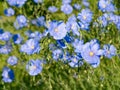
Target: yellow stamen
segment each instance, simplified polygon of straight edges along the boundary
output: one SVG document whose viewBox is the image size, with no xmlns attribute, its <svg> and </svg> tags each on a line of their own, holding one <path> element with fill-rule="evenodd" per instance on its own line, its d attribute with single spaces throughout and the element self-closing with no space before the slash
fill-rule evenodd
<svg viewBox="0 0 120 90">
<path fill-rule="evenodd" d="M 95 54 L 92 52 L 90 52 L 89 55 L 92 56 Z"/>
</svg>

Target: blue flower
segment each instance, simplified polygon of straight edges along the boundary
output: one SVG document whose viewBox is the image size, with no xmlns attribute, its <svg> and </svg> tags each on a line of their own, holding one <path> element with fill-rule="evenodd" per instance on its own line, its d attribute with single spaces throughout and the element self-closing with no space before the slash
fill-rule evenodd
<svg viewBox="0 0 120 90">
<path fill-rule="evenodd" d="M 90 4 L 89 3 L 87 0 L 82 0 L 82 4 L 86 7 L 89 7 Z"/>
<path fill-rule="evenodd" d="M 43 0 L 32 0 L 36 3 L 43 3 Z"/>
<path fill-rule="evenodd" d="M 75 3 L 74 6 L 74 7 L 76 10 L 80 10 L 81 8 L 80 4 Z"/>
<path fill-rule="evenodd" d="M 84 42 L 83 40 L 75 39 L 75 40 L 72 44 L 75 50 L 73 50 L 77 53 L 81 53 Z"/>
<path fill-rule="evenodd" d="M 68 15 L 69 14 L 71 14 L 73 10 L 72 6 L 68 4 L 63 4 L 61 7 L 61 11 Z"/>
<path fill-rule="evenodd" d="M 48 9 L 51 13 L 53 13 L 57 11 L 59 11 L 57 10 L 59 9 L 54 6 L 49 6 Z"/>
<path fill-rule="evenodd" d="M 28 39 L 30 40 L 27 40 L 25 44 L 21 45 L 20 51 L 25 53 L 30 54 L 39 53 L 40 49 L 39 42 L 37 40 L 33 39 Z"/>
<path fill-rule="evenodd" d="M 3 69 L 2 76 L 2 80 L 7 83 L 7 82 L 10 83 L 14 80 L 14 74 L 13 70 L 9 69 L 11 68 L 5 67 Z"/>
<path fill-rule="evenodd" d="M 100 16 L 98 19 L 98 23 L 99 22 L 101 27 L 106 27 L 108 25 L 108 21 L 107 20 L 104 16 Z"/>
<path fill-rule="evenodd" d="M 63 51 L 61 49 L 57 49 L 53 51 L 52 50 L 52 55 L 53 59 L 57 61 L 58 60 L 62 59 L 63 57 Z"/>
<path fill-rule="evenodd" d="M 78 30 L 80 29 L 80 28 L 77 22 L 75 21 L 76 22 L 72 21 L 68 21 L 66 24 L 66 29 L 70 32 L 71 29 L 73 33 L 73 34 L 79 36 L 80 34 Z"/>
<path fill-rule="evenodd" d="M 36 19 L 34 19 L 30 22 L 33 24 L 39 27 L 41 26 L 45 26 L 45 17 L 43 16 L 41 16 Z"/>
<path fill-rule="evenodd" d="M 85 30 L 89 30 L 89 25 L 91 24 L 86 23 L 78 22 L 78 24 L 80 28 L 80 29 Z"/>
<path fill-rule="evenodd" d="M 26 34 L 29 38 L 30 39 L 36 39 L 38 41 L 44 36 L 39 32 L 37 31 L 33 32 L 29 30 L 26 32 Z"/>
<path fill-rule="evenodd" d="M 4 10 L 4 14 L 7 16 L 12 16 L 16 13 L 15 12 L 12 8 L 9 8 Z"/>
<path fill-rule="evenodd" d="M 100 56 L 103 55 L 104 52 L 105 51 L 100 49 L 100 45 L 95 41 L 97 40 L 93 40 L 89 42 L 85 44 L 84 43 L 82 50 L 81 55 L 86 62 L 90 64 L 94 67 L 97 67 L 100 63 Z"/>
<path fill-rule="evenodd" d="M 18 15 L 15 22 L 14 23 L 14 27 L 17 29 L 19 29 L 25 26 L 27 26 L 27 20 L 25 16 L 23 15 Z"/>
<path fill-rule="evenodd" d="M 27 0 L 7 0 L 8 4 L 11 6 L 22 7 L 25 3 Z"/>
<path fill-rule="evenodd" d="M 41 73 L 43 66 L 42 68 L 42 64 L 41 61 L 37 59 L 38 60 L 31 60 L 27 63 L 26 68 L 27 72 L 28 70 L 29 75 L 34 76 L 39 75 L 37 74 Z"/>
<path fill-rule="evenodd" d="M 83 58 L 76 55 L 75 55 L 71 57 L 70 60 L 69 65 L 72 67 L 79 67 L 83 65 L 83 61 L 81 59 Z"/>
<path fill-rule="evenodd" d="M 48 28 L 48 32 L 49 32 L 51 36 L 53 36 L 54 39 L 58 40 L 63 39 L 66 35 L 67 33 L 66 24 L 63 22 L 52 21 L 51 23 L 50 21 L 50 26 Z"/>
<path fill-rule="evenodd" d="M 72 1 L 73 0 L 62 0 L 62 4 L 70 4 Z"/>
<path fill-rule="evenodd" d="M 92 20 L 92 16 L 93 14 L 90 9 L 84 9 L 80 12 L 82 13 L 79 13 L 77 18 L 83 23 L 90 23 Z"/>
<path fill-rule="evenodd" d="M 112 13 L 110 13 L 109 16 L 109 20 L 114 23 L 118 22 L 119 20 L 120 22 L 120 16 L 118 16 Z"/>
<path fill-rule="evenodd" d="M 11 64 L 9 65 L 13 65 L 17 64 L 18 60 L 16 56 L 10 56 L 7 61 L 7 63 Z"/>
<path fill-rule="evenodd" d="M 23 40 L 21 36 L 19 35 L 21 34 L 14 34 L 12 38 L 15 44 L 20 44 L 22 41 Z"/>
<path fill-rule="evenodd" d="M 116 15 L 112 13 L 104 13 L 103 16 L 104 17 L 107 19 L 105 20 L 109 22 L 107 23 L 113 23 L 117 21 L 116 19 L 117 19 Z"/>
<path fill-rule="evenodd" d="M 5 32 L 1 34 L 0 35 L 0 40 L 5 41 L 9 41 L 11 39 L 12 35 L 10 32 Z"/>
<path fill-rule="evenodd" d="M 66 24 L 66 28 L 68 31 L 69 33 L 72 29 L 73 34 L 79 36 L 80 34 L 78 30 L 80 29 L 79 24 L 78 26 L 77 20 L 75 16 L 76 15 L 73 15 L 69 17 L 68 20 Z"/>
<path fill-rule="evenodd" d="M 98 8 L 103 12 L 114 12 L 115 11 L 115 7 L 114 6 L 110 0 L 99 0 L 98 4 Z"/>
<path fill-rule="evenodd" d="M 77 20 L 76 16 L 74 14 L 68 18 L 68 21 L 71 22 L 73 21 L 74 22 L 78 21 Z"/>
<path fill-rule="evenodd" d="M 12 50 L 12 45 L 7 43 L 8 44 L 6 44 L 2 46 L 0 46 L 0 53 L 3 54 L 9 54 Z"/>
<path fill-rule="evenodd" d="M 117 51 L 115 47 L 112 45 L 106 44 L 108 45 L 104 45 L 103 47 L 104 51 L 104 56 L 106 56 L 108 58 L 113 58 L 111 57 L 116 55 L 116 51 Z"/>
</svg>

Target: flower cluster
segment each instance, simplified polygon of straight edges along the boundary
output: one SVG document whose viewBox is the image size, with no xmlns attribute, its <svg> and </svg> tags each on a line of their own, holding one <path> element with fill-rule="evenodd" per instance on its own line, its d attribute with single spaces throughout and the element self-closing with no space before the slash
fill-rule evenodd
<svg viewBox="0 0 120 90">
<path fill-rule="evenodd" d="M 108 43 L 105 44 L 101 42 L 98 42 L 101 40 L 97 40 L 97 37 L 93 38 L 85 39 L 84 33 L 90 33 L 92 27 L 98 28 L 102 29 L 108 26 L 108 24 L 115 24 L 119 31 L 120 29 L 120 16 L 115 14 L 116 9 L 112 1 L 110 0 L 99 0 L 98 3 L 98 8 L 102 15 L 100 16 L 95 17 L 95 13 L 89 8 L 90 4 L 87 0 L 82 0 L 82 6 L 78 3 L 76 3 L 72 4 L 72 0 L 62 0 L 61 5 L 60 7 L 51 5 L 47 6 L 47 10 L 43 10 L 43 7 L 41 10 L 42 4 L 45 2 L 42 0 L 32 0 L 33 4 L 33 5 L 37 5 L 39 7 L 38 11 L 38 13 L 41 9 L 40 14 L 36 15 L 27 15 L 24 10 L 23 14 L 19 13 L 16 12 L 16 8 L 24 8 L 25 3 L 30 2 L 27 0 L 7 0 L 7 4 L 11 7 L 4 10 L 4 13 L 6 17 L 10 17 L 11 16 L 15 17 L 13 24 L 12 24 L 14 28 L 18 33 L 11 33 L 10 31 L 6 31 L 2 29 L 0 29 L 0 40 L 6 43 L 0 45 L 0 54 L 6 54 L 10 55 L 15 48 L 16 47 L 17 47 L 19 54 L 22 55 L 28 56 L 32 55 L 36 55 L 40 56 L 41 52 L 46 56 L 43 56 L 45 61 L 47 61 L 47 59 L 46 54 L 51 53 L 50 60 L 60 61 L 68 65 L 73 68 L 80 67 L 81 67 L 86 63 L 90 64 L 91 66 L 95 68 L 99 66 L 101 59 L 101 57 L 109 58 L 110 60 L 113 56 L 117 55 L 117 50 L 114 44 Z M 32 76 L 35 76 L 41 73 L 43 69 L 43 66 L 44 62 L 39 58 L 35 59 L 31 59 L 25 64 L 27 73 Z M 14 71 L 8 67 L 4 67 L 3 69 L 2 76 L 2 81 L 11 83 L 14 79 Z M 17 65 L 20 61 L 18 56 L 16 55 L 12 55 L 7 59 L 7 63 L 11 66 L 13 66 Z M 49 15 L 45 15 L 50 13 L 51 16 L 56 13 L 60 12 L 63 14 L 68 18 L 65 20 L 60 20 L 53 18 L 49 17 Z M 27 32 L 23 30 L 27 28 Z M 44 50 L 48 51 L 49 52 L 44 52 Z M 34 27 L 34 31 L 32 27 L 32 25 Z M 37 30 L 35 32 L 35 29 L 39 29 Z M 20 33 L 19 33 L 21 30 L 22 34 Z M 46 40 L 47 37 L 47 42 Z"/>
</svg>

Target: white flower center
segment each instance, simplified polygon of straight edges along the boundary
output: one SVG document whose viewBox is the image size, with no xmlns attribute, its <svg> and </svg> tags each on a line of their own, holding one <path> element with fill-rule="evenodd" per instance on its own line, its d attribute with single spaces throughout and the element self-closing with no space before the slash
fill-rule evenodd
<svg viewBox="0 0 120 90">
<path fill-rule="evenodd" d="M 76 58 L 75 57 L 73 60 L 76 64 L 77 62 Z"/>
<path fill-rule="evenodd" d="M 32 44 L 31 49 L 34 49 L 34 46 Z"/>
<path fill-rule="evenodd" d="M 104 4 L 101 6 L 104 8 L 106 8 L 106 5 Z"/>
<path fill-rule="evenodd" d="M 87 17 L 85 16 L 83 16 L 83 18 L 85 21 Z"/>
<path fill-rule="evenodd" d="M 58 32 L 58 28 L 54 28 L 56 29 L 53 31 Z"/>
</svg>

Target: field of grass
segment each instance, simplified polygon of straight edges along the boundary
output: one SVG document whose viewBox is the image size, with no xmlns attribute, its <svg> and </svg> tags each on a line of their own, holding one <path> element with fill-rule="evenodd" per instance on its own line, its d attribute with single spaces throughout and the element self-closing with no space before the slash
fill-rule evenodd
<svg viewBox="0 0 120 90">
<path fill-rule="evenodd" d="M 89 64 L 85 63 L 82 67 L 76 68 L 71 68 L 68 64 L 64 64 L 64 63 L 60 61 L 56 62 L 52 60 L 51 52 L 49 50 L 49 44 L 55 41 L 48 37 L 42 38 L 44 39 L 40 47 L 44 49 L 38 54 L 28 55 L 19 52 L 20 45 L 15 45 L 12 43 L 14 49 L 11 53 L 6 55 L 2 54 L 0 54 L 0 76 L 2 73 L 2 67 L 7 66 L 14 70 L 15 74 L 15 78 L 12 83 L 5 83 L 2 81 L 2 77 L 0 77 L 0 90 L 119 90 L 120 88 L 120 31 L 114 26 L 116 25 L 110 25 L 106 28 L 104 29 L 108 32 L 102 32 L 102 29 L 98 28 L 94 28 L 92 27 L 90 28 L 90 32 L 85 31 L 81 31 L 82 37 L 84 40 L 86 42 L 90 40 L 95 38 L 99 40 L 102 46 L 105 44 L 113 44 L 117 49 L 117 55 L 112 58 L 113 59 L 108 59 L 104 57 L 101 57 L 101 61 L 99 66 L 96 68 L 91 67 Z M 8 6 L 5 2 L 1 1 L 0 4 L 0 28 L 4 29 L 5 31 L 9 31 L 14 34 L 19 33 L 20 33 L 23 38 L 24 36 L 24 42 L 27 38 L 24 34 L 25 31 L 30 29 L 33 31 L 39 30 L 38 31 L 42 32 L 43 28 L 41 28 L 33 26 L 29 26 L 21 30 L 17 30 L 13 27 L 13 23 L 15 20 L 16 16 L 8 17 L 4 16 L 3 12 L 6 7 Z M 43 65 L 43 69 L 41 73 L 39 75 L 35 76 L 30 76 L 26 70 L 25 67 L 28 60 L 33 59 L 37 59 L 35 58 L 39 58 L 41 59 L 45 58 L 48 62 L 47 63 Z M 103 14 L 99 11 L 97 5 L 98 0 L 89 0 L 90 2 L 90 9 L 94 12 L 94 16 L 97 17 Z M 66 21 L 68 16 L 64 15 L 63 13 L 59 14 L 61 12 L 59 12 L 55 14 L 50 14 L 48 17 L 46 14 L 46 18 L 54 19 L 58 20 L 60 19 Z M 19 59 L 18 64 L 14 66 L 10 66 L 6 61 L 8 57 L 14 55 L 18 57 Z M 120 1 L 118 0 L 114 0 L 115 4 L 118 9 L 119 10 L 115 13 L 120 16 Z M 21 8 L 21 12 L 17 12 L 19 14 L 25 10 Z M 81 3 L 80 0 L 79 1 L 75 0 L 72 1 Z M 31 16 L 29 12 L 28 17 L 29 19 Z M 51 1 L 49 0 L 44 0 L 46 1 L 46 3 Z M 0 44 L 4 44 L 4 42 L 0 41 Z M 80 12 L 75 11 L 76 15 Z M 40 12 L 40 14 L 44 15 L 45 14 Z M 15 8 L 17 10 L 15 11 L 19 11 L 20 10 Z M 61 5 L 56 4 L 59 6 Z M 71 50 L 71 48 L 68 49 Z M 27 12 L 26 15 L 27 17 Z"/>
</svg>

